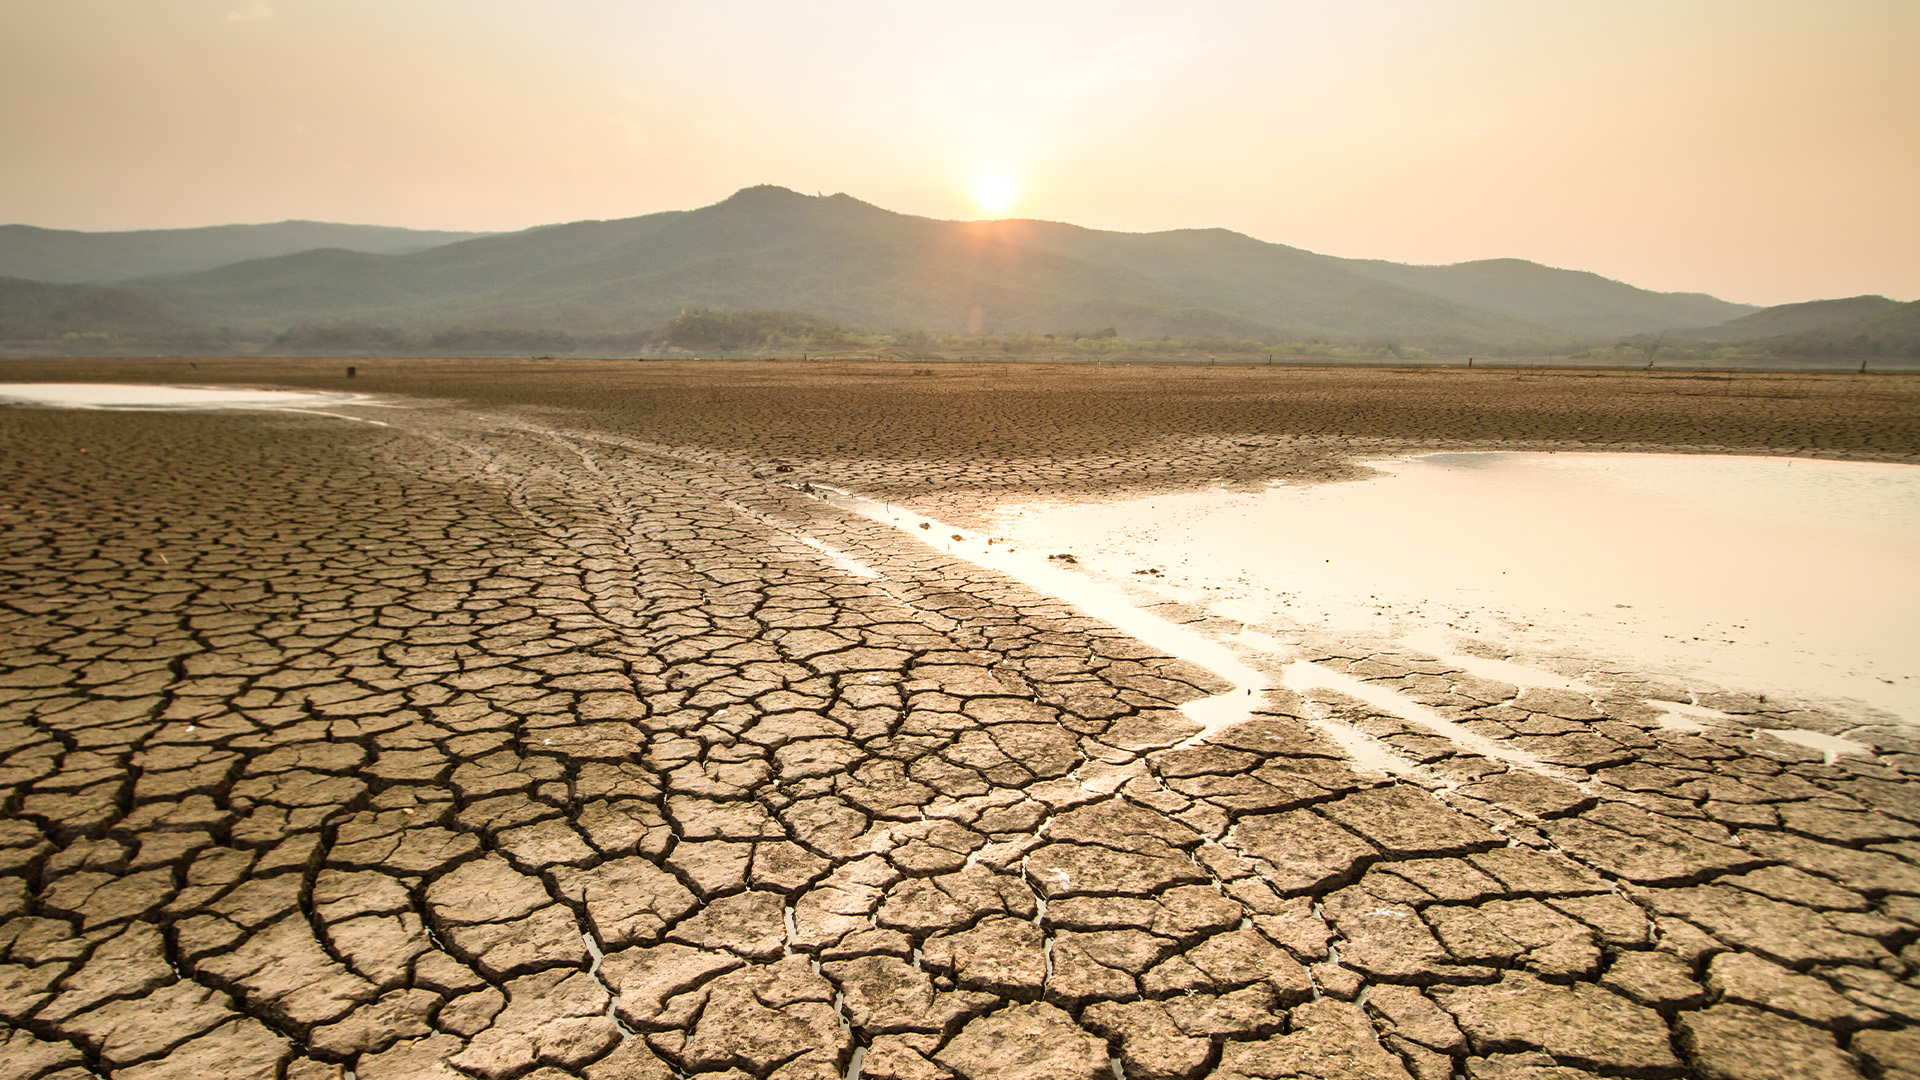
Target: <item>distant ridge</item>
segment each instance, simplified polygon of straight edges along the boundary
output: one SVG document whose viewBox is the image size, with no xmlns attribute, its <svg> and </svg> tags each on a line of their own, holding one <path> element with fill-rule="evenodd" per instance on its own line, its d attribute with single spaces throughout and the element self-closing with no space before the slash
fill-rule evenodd
<svg viewBox="0 0 1920 1080">
<path fill-rule="evenodd" d="M 1235 342 L 1238 349 L 1317 343 L 1384 355 L 1406 347 L 1442 354 L 1551 354 L 1593 349 L 1651 357 L 1664 348 L 1707 360 L 1748 344 L 1774 356 L 1906 355 L 1917 347 L 1916 307 L 1873 296 L 1755 308 L 1696 293 L 1658 293 L 1585 272 L 1508 258 L 1423 267 L 1327 256 L 1217 228 L 1122 234 L 1039 220 L 946 221 L 895 213 L 844 194 L 817 197 L 762 184 L 700 209 L 545 226 L 507 234 L 445 233 L 309 222 L 96 234 L 0 225 L 0 285 L 0 338 L 13 342 L 119 336 L 132 344 L 264 342 L 433 342 L 440 349 L 465 343 L 666 342 L 670 325 L 686 312 L 747 313 L 750 318 L 710 321 L 732 333 L 782 319 L 824 332 L 1053 335 Z"/>
<path fill-rule="evenodd" d="M 1671 336 L 1677 340 L 1724 342 L 1747 342 L 1855 323 L 1900 307 L 1898 302 L 1875 294 L 1842 299 L 1812 301 L 1775 306 L 1716 325 L 1693 328 Z"/>
<path fill-rule="evenodd" d="M 1334 258 L 1216 228 L 1130 235 L 1044 221 L 944 221 L 895 213 L 843 194 L 815 197 L 764 184 L 704 208 L 609 221 L 586 221 L 452 242 L 405 254 L 331 249 L 291 252 L 185 274 L 154 275 L 121 284 L 183 319 L 257 334 L 316 324 L 351 323 L 432 332 L 449 327 L 519 329 L 586 334 L 635 332 L 659 326 L 688 309 L 792 311 L 879 331 L 922 329 L 950 333 L 1055 333 L 1109 328 L 1128 338 L 1222 338 L 1395 344 L 1445 350 L 1551 351 L 1591 340 L 1734 318 L 1756 309 L 1707 297 L 1653 293 L 1599 277 L 1513 260 L 1425 269 Z"/>
<path fill-rule="evenodd" d="M 111 232 L 87 232 L 46 229 L 22 225 L 0 225 L 0 275 L 54 283 L 111 283 L 137 277 L 196 272 L 241 261 L 328 247 L 383 254 L 407 253 L 486 234 L 467 232 L 424 231 L 380 226 L 349 225 L 304 221 L 287 221 L 270 224 Z"/>
<path fill-rule="evenodd" d="M 90 285 L 52 284 L 0 276 L 0 340 L 42 340 L 62 338 L 67 335 L 130 334 L 150 335 L 178 333 L 189 329 L 184 323 L 145 299 L 121 289 Z"/>
<path fill-rule="evenodd" d="M 1583 338 L 1602 338 L 1721 323 L 1759 310 L 1699 293 L 1663 293 L 1646 291 L 1590 272 L 1557 269 L 1518 259 L 1494 259 L 1439 266 L 1413 266 L 1373 260 L 1349 262 L 1359 272 L 1492 311 L 1547 324 Z"/>
<path fill-rule="evenodd" d="M 1821 356 L 1871 359 L 1882 358 L 1920 359 L 1920 302 L 1901 304 L 1886 300 L 1887 306 L 1865 317 L 1823 324 L 1759 340 L 1758 344 L 1774 355 L 1793 357 Z M 1824 303 L 1862 307 L 1872 306 L 1857 301 L 1885 300 L 1877 296 Z M 1803 308 L 1810 305 L 1788 305 Z"/>
</svg>

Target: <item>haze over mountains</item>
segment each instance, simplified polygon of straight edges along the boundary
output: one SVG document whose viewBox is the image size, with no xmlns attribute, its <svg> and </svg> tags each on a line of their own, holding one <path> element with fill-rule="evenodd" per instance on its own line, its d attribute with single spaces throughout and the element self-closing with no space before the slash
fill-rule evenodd
<svg viewBox="0 0 1920 1080">
<path fill-rule="evenodd" d="M 843 194 L 818 198 L 762 185 L 705 208 L 610 221 L 585 221 L 496 235 L 453 234 L 301 222 L 158 232 L 85 234 L 0 226 L 0 276 L 23 280 L 0 282 L 0 340 L 68 335 L 217 332 L 227 339 L 264 340 L 306 327 L 354 324 L 401 335 L 466 330 L 584 335 L 648 333 L 689 310 L 789 311 L 868 330 L 985 334 L 1110 331 L 1126 338 L 1221 338 L 1397 344 L 1444 352 L 1549 352 L 1652 334 L 1695 341 L 1740 341 L 1849 325 L 1906 307 L 1877 296 L 1762 310 L 1700 294 L 1652 292 L 1590 274 L 1507 259 L 1428 267 L 1331 257 L 1214 228 L 1127 235 L 1038 220 L 942 221 L 889 212 Z"/>
<path fill-rule="evenodd" d="M 247 260 L 285 255 L 320 248 L 337 248 L 370 253 L 403 254 L 487 234 L 472 232 L 426 231 L 392 227 L 289 221 L 270 224 L 93 233 L 0 224 L 0 276 L 54 283 L 110 283 L 137 277 L 190 273 Z"/>
<path fill-rule="evenodd" d="M 1718 325 L 1682 330 L 1673 335 L 1676 339 L 1721 342 L 1762 339 L 1871 320 L 1905 306 L 1879 295 L 1858 297 L 1787 304 L 1761 310 Z"/>
</svg>

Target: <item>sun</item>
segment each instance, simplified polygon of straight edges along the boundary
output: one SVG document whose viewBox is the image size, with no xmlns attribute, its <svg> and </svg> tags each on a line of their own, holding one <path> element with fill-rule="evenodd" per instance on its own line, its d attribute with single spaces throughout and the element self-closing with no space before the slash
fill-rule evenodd
<svg viewBox="0 0 1920 1080">
<path fill-rule="evenodd" d="M 1005 214 L 1015 201 L 1017 191 L 1012 178 L 1008 173 L 995 171 L 980 176 L 973 193 L 977 205 L 985 214 L 996 217 Z"/>
</svg>

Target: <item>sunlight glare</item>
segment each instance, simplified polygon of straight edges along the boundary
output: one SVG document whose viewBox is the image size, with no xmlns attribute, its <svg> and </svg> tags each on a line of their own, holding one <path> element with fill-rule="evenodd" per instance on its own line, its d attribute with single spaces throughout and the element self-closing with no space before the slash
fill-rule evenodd
<svg viewBox="0 0 1920 1080">
<path fill-rule="evenodd" d="M 974 197 L 979 208 L 988 215 L 997 216 L 1005 214 L 1014 201 L 1017 193 L 1011 176 L 1004 172 L 992 172 L 982 176 L 975 188 Z"/>
</svg>

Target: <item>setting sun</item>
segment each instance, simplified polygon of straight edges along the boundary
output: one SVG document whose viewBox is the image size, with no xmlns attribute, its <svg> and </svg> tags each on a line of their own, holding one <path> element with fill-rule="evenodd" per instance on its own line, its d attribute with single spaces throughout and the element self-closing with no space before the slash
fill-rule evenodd
<svg viewBox="0 0 1920 1080">
<path fill-rule="evenodd" d="M 1011 176 L 1003 172 L 992 172 L 981 177 L 974 190 L 974 199 L 981 210 L 989 215 L 996 216 L 1003 215 L 1012 206 L 1017 193 Z"/>
</svg>

